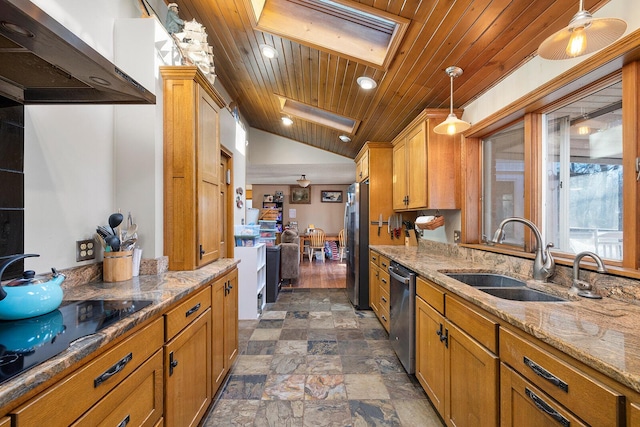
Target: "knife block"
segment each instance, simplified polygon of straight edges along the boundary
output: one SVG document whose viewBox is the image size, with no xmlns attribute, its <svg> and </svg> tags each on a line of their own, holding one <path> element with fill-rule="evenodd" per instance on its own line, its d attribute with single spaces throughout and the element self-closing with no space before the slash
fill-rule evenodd
<svg viewBox="0 0 640 427">
<path fill-rule="evenodd" d="M 409 236 L 405 236 L 405 246 L 418 246 L 417 236 L 416 238 L 415 230 L 406 230 L 409 234 Z"/>
<path fill-rule="evenodd" d="M 115 282 L 129 280 L 132 278 L 133 271 L 132 266 L 132 257 L 133 251 L 120 251 L 116 252 L 104 252 L 103 269 L 103 278 L 104 282 Z"/>
</svg>

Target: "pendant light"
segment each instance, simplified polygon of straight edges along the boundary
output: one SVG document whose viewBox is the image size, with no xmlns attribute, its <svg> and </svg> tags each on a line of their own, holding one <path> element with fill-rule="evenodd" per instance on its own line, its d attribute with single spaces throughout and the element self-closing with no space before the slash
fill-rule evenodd
<svg viewBox="0 0 640 427">
<path fill-rule="evenodd" d="M 595 18 L 587 11 L 583 9 L 583 0 L 579 0 L 579 12 L 573 16 L 568 26 L 552 35 L 542 42 L 538 50 L 538 55 L 544 59 L 555 60 L 560 60 L 574 58 L 594 52 L 607 46 L 622 36 L 626 29 L 627 25 L 625 21 L 617 18 Z"/>
<path fill-rule="evenodd" d="M 434 128 L 434 133 L 453 135 L 464 131 L 470 128 L 471 124 L 457 118 L 453 111 L 453 79 L 463 74 L 463 70 L 461 68 L 454 66 L 450 66 L 445 71 L 450 77 L 450 113 L 444 122 L 441 123 Z"/>
<path fill-rule="evenodd" d="M 297 180 L 297 182 L 299 185 L 299 186 L 304 188 L 308 187 L 311 183 L 311 181 L 305 178 L 307 177 L 303 174 L 302 174 L 301 178 Z"/>
</svg>

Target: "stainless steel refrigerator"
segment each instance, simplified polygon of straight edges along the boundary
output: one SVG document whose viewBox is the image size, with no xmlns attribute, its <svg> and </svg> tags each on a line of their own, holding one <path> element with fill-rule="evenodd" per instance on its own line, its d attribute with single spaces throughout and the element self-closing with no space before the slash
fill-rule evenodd
<svg viewBox="0 0 640 427">
<path fill-rule="evenodd" d="M 347 202 L 345 208 L 345 228 L 347 239 L 347 247 L 346 256 L 347 264 L 346 287 L 349 298 L 356 309 L 369 309 L 369 258 L 368 254 L 369 240 L 369 217 L 368 213 L 369 197 L 369 183 L 365 183 L 355 183 L 349 186 L 347 193 Z"/>
</svg>

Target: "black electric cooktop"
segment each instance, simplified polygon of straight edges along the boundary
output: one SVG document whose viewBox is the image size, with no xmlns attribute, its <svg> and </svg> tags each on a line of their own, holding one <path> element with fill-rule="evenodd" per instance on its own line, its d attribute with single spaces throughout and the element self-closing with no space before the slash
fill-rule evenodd
<svg viewBox="0 0 640 427">
<path fill-rule="evenodd" d="M 58 309 L 46 314 L 32 318 L 10 321 L 0 321 L 0 383 L 4 382 L 26 370 L 39 364 L 67 349 L 71 342 L 85 336 L 90 335 L 103 329 L 151 304 L 150 300 L 86 300 L 82 301 L 64 301 Z"/>
</svg>

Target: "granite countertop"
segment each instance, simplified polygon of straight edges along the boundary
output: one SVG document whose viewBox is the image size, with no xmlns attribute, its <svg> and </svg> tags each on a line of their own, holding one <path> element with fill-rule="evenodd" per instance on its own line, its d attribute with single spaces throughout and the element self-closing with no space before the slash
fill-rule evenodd
<svg viewBox="0 0 640 427">
<path fill-rule="evenodd" d="M 415 247 L 378 245 L 371 248 L 414 271 L 421 276 L 436 283 L 451 292 L 548 344 L 636 391 L 640 391 L 640 331 L 637 326 L 640 320 L 640 306 L 606 297 L 600 300 L 594 300 L 568 295 L 568 288 L 550 283 L 541 283 L 530 280 L 530 276 L 523 276 L 513 272 L 508 265 L 490 264 L 485 261 L 477 262 L 422 250 Z M 520 302 L 497 298 L 447 276 L 440 271 L 470 271 L 498 272 L 527 281 L 527 286 L 567 298 L 569 302 Z"/>
<path fill-rule="evenodd" d="M 64 300 L 128 300 L 138 299 L 153 300 L 152 304 L 106 328 L 96 333 L 78 339 L 72 342 L 68 349 L 35 367 L 28 370 L 0 385 L 0 408 L 14 407 L 12 402 L 34 389 L 42 385 L 61 372 L 88 357 L 94 352 L 148 319 L 155 318 L 176 302 L 205 286 L 212 280 L 226 273 L 239 263 L 238 259 L 222 259 L 193 271 L 172 271 L 157 275 L 139 276 L 127 281 L 107 283 L 97 282 L 80 285 L 64 290 Z"/>
</svg>

